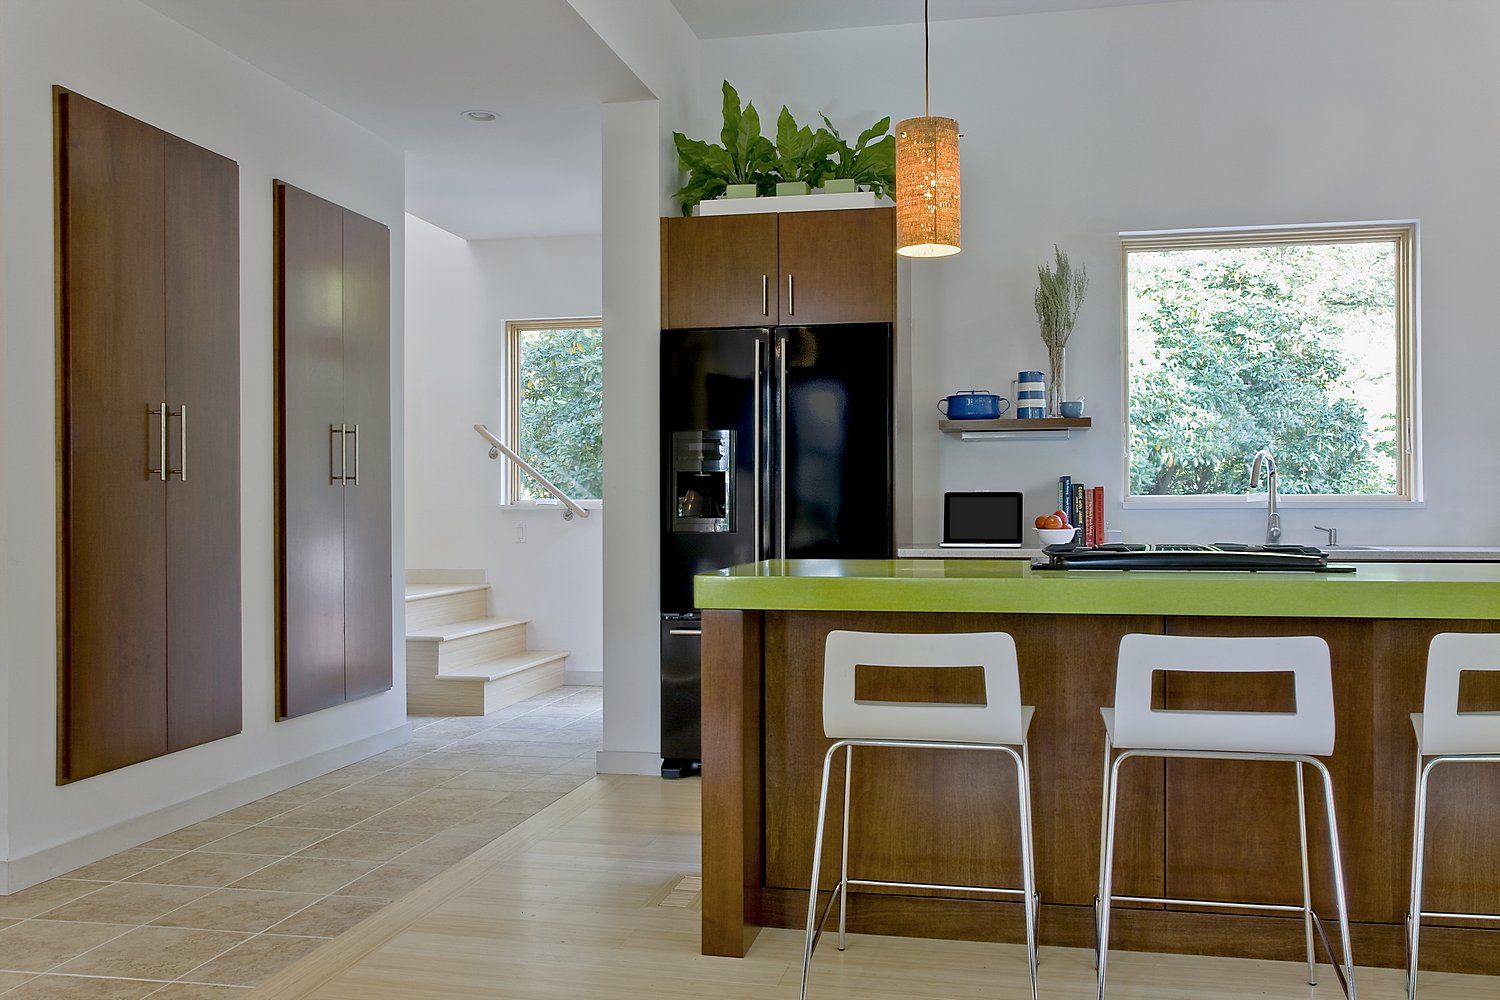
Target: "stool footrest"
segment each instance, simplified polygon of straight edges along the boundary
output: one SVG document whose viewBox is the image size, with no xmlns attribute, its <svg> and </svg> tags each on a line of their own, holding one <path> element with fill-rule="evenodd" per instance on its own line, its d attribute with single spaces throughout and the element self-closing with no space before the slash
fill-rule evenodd
<svg viewBox="0 0 1500 1000">
<path fill-rule="evenodd" d="M 921 883 L 856 879 L 850 878 L 847 883 L 852 886 L 861 886 L 887 888 L 906 888 L 939 891 L 969 892 L 1019 896 L 1024 898 L 1026 894 L 1024 889 Z"/>
<path fill-rule="evenodd" d="M 1227 909 L 1243 909 L 1300 914 L 1304 912 L 1304 907 L 1298 905 L 1253 903 L 1243 902 L 1184 899 L 1176 898 L 1111 895 L 1111 903 L 1122 903 L 1158 904 Z"/>
<path fill-rule="evenodd" d="M 1418 915 L 1422 918 L 1445 919 L 1456 919 L 1486 921 L 1500 921 L 1500 914 L 1472 913 L 1429 911 L 1424 910 Z"/>
</svg>

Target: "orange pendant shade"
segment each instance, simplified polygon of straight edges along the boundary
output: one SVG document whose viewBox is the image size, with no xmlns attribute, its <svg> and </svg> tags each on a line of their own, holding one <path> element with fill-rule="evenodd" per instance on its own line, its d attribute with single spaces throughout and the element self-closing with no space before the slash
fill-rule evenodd
<svg viewBox="0 0 1500 1000">
<path fill-rule="evenodd" d="M 957 121 L 948 117 L 928 116 L 904 120 L 896 126 L 896 179 L 897 253 L 910 257 L 940 257 L 958 253 L 961 249 L 959 132 Z"/>
</svg>

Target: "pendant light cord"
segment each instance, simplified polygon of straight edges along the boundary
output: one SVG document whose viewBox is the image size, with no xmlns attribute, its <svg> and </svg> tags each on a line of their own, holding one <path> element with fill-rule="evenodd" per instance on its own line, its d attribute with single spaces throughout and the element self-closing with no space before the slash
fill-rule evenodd
<svg viewBox="0 0 1500 1000">
<path fill-rule="evenodd" d="M 924 0 L 924 117 L 930 116 L 930 45 L 929 0 Z"/>
</svg>

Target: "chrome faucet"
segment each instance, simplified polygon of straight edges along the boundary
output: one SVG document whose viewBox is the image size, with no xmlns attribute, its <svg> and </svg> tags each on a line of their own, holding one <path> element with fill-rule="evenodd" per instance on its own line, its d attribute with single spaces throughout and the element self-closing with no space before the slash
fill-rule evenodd
<svg viewBox="0 0 1500 1000">
<path fill-rule="evenodd" d="M 1282 534 L 1280 516 L 1278 512 L 1278 475 L 1275 457 L 1269 447 L 1258 451 L 1253 457 L 1250 473 L 1250 489 L 1254 490 L 1260 481 L 1262 468 L 1265 470 L 1268 498 L 1266 544 L 1278 544 Z"/>
</svg>

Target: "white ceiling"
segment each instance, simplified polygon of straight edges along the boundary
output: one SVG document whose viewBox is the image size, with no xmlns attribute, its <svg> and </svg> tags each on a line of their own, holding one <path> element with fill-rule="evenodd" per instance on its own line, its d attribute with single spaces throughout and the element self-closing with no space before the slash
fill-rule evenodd
<svg viewBox="0 0 1500 1000">
<path fill-rule="evenodd" d="M 671 0 L 699 38 L 718 38 L 922 22 L 923 0 Z M 1145 4 L 1175 0 L 932 0 L 930 18 L 935 21 Z"/>
<path fill-rule="evenodd" d="M 600 183 L 601 167 L 600 105 L 606 101 L 648 99 L 650 93 L 564 0 L 145 0 L 149 5 L 406 150 L 407 211 L 467 239 L 598 233 L 601 225 Z M 474 107 L 496 111 L 502 120 L 483 126 L 460 119 L 460 112 Z"/>
</svg>

